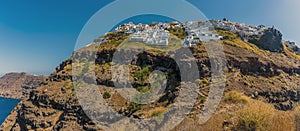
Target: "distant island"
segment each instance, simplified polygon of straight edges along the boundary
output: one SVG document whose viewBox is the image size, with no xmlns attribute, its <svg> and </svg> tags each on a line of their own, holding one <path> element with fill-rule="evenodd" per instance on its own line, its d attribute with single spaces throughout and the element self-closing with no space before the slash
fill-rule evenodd
<svg viewBox="0 0 300 131">
<path fill-rule="evenodd" d="M 39 76 L 31 75 L 24 73 L 9 73 L 7 74 L 6 74 L 0 78 L 0 96 L 2 97 L 9 98 L 20 99 L 26 96 L 29 92 L 42 84 L 46 81 L 46 76 Z"/>
</svg>

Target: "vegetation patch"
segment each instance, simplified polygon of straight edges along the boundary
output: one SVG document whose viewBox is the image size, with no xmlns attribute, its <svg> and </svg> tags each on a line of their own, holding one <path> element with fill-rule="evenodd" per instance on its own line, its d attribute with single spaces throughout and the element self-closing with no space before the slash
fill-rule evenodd
<svg viewBox="0 0 300 131">
<path fill-rule="evenodd" d="M 236 34 L 232 32 L 224 30 L 217 30 L 217 33 L 225 38 L 222 40 L 224 44 L 234 46 L 232 47 L 237 47 L 245 49 L 252 51 L 257 54 L 262 54 L 266 56 L 267 56 L 269 52 L 268 51 L 264 51 L 260 49 L 256 45 L 249 43 L 245 42 L 239 38 L 238 34 Z"/>
<path fill-rule="evenodd" d="M 284 49 L 285 54 L 290 57 L 296 59 L 300 60 L 300 55 L 299 55 L 296 53 L 292 51 L 288 48 L 287 48 L 285 44 L 282 44 Z"/>
<path fill-rule="evenodd" d="M 106 92 L 103 93 L 103 97 L 104 99 L 108 99 L 112 96 L 111 95 L 110 93 L 106 91 Z"/>
<path fill-rule="evenodd" d="M 137 111 L 141 109 L 141 105 L 133 102 L 131 102 L 127 108 L 127 109 L 129 112 L 129 114 L 126 114 L 129 116 L 136 112 Z"/>
<path fill-rule="evenodd" d="M 273 105 L 262 102 L 263 101 L 254 100 L 242 109 L 237 113 L 237 118 L 238 116 L 236 130 L 244 130 L 248 131 L 263 130 L 261 131 L 268 130 L 279 130 L 277 131 L 286 130 L 294 130 L 296 124 L 294 120 L 293 114 L 291 112 L 287 112 L 275 110 L 274 106 L 271 106 Z"/>
<path fill-rule="evenodd" d="M 187 37 L 187 33 L 186 33 L 184 28 L 175 28 L 171 26 L 168 30 L 169 32 L 182 40 L 186 38 Z"/>
<path fill-rule="evenodd" d="M 243 94 L 236 91 L 231 91 L 227 93 L 226 93 L 224 97 L 224 101 L 228 103 L 249 103 L 250 101 L 250 99 L 246 96 L 243 95 Z"/>
<path fill-rule="evenodd" d="M 145 83 L 148 78 L 150 74 L 150 66 L 144 66 L 146 67 L 141 67 L 143 68 L 135 73 L 137 74 L 133 75 L 138 79 L 138 82 L 143 83 Z"/>
<path fill-rule="evenodd" d="M 272 114 L 274 110 L 272 106 L 270 105 L 265 104 L 261 102 L 257 102 L 259 103 L 251 103 L 248 105 L 238 113 L 238 122 L 237 126 L 238 130 L 245 130 L 249 131 L 262 130 L 267 130 L 266 127 L 270 127 L 272 116 Z"/>
<path fill-rule="evenodd" d="M 163 115 L 167 110 L 167 109 L 163 107 L 158 107 L 160 108 L 155 108 L 155 109 L 151 111 L 151 113 L 150 117 L 157 117 Z"/>
<path fill-rule="evenodd" d="M 210 82 L 209 81 L 207 78 L 202 78 L 204 79 L 198 79 L 194 81 L 196 82 L 202 87 L 208 86 Z"/>
</svg>

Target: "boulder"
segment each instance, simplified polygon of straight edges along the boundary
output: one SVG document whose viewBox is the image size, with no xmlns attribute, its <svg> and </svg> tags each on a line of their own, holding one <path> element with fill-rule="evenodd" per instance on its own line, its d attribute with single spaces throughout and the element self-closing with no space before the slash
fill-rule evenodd
<svg viewBox="0 0 300 131">
<path fill-rule="evenodd" d="M 259 37 L 255 36 L 250 37 L 249 42 L 250 42 L 256 45 L 260 48 L 266 50 L 268 50 L 272 52 L 282 52 L 284 48 L 282 42 L 282 34 L 279 30 L 272 28 L 270 28 L 266 30 L 263 35 Z"/>
</svg>

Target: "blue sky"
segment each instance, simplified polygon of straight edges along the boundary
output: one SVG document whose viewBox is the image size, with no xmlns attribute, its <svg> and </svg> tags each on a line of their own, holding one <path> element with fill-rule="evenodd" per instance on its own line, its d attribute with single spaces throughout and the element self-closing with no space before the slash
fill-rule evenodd
<svg viewBox="0 0 300 131">
<path fill-rule="evenodd" d="M 77 38 L 85 24 L 97 11 L 113 1 L 109 0 L 40 0 L 1 0 L 0 5 L 0 74 L 11 72 L 28 72 L 34 74 L 50 74 L 60 62 L 69 57 L 73 51 Z M 226 16 L 230 21 L 234 21 L 257 25 L 262 24 L 269 26 L 273 25 L 282 31 L 284 38 L 292 40 L 300 44 L 300 39 L 297 32 L 300 31 L 300 17 L 296 14 L 300 11 L 299 7 L 300 3 L 296 0 L 282 1 L 284 0 L 253 0 L 249 1 L 233 0 L 187 0 L 192 4 L 202 11 L 208 19 L 221 19 Z M 122 14 L 122 10 L 116 10 L 113 12 Z M 179 13 L 184 10 L 175 10 L 174 13 Z M 171 8 L 166 4 L 165 9 Z M 131 6 L 125 2 L 124 6 Z M 179 7 L 180 5 L 175 5 Z"/>
</svg>

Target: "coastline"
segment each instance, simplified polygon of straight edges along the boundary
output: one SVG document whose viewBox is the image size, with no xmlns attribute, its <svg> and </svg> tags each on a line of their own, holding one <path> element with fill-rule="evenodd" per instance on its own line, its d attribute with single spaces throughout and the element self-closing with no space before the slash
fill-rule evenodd
<svg viewBox="0 0 300 131">
<path fill-rule="evenodd" d="M 6 122 L 6 120 L 12 113 L 16 108 L 19 103 L 21 102 L 21 99 L 9 98 L 4 97 L 0 96 L 0 111 L 1 109 L 0 116 L 0 123 L 1 123 L 0 125 L 2 125 L 5 120 Z"/>
</svg>

